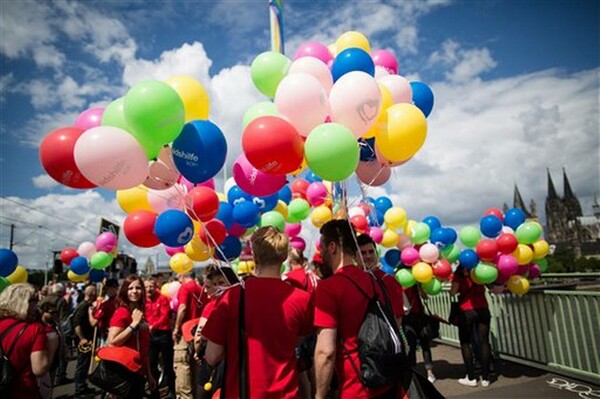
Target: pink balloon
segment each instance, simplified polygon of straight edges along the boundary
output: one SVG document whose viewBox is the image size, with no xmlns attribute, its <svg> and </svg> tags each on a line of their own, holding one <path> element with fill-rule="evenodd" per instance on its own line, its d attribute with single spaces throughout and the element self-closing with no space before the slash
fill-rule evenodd
<svg viewBox="0 0 600 399">
<path fill-rule="evenodd" d="M 176 184 L 169 188 L 164 190 L 155 190 L 149 189 L 147 194 L 148 202 L 157 214 L 159 214 L 168 209 L 178 209 L 183 210 L 185 207 L 185 199 L 188 192 L 186 187 L 182 184 Z"/>
<path fill-rule="evenodd" d="M 300 45 L 293 58 L 294 61 L 302 57 L 314 57 L 320 60 L 326 64 L 333 61 L 333 57 L 328 48 L 324 45 L 318 42 L 307 42 Z"/>
<path fill-rule="evenodd" d="M 402 250 L 406 248 L 411 247 L 413 244 L 411 237 L 404 233 L 400 233 L 398 241 L 397 246 L 398 249 Z"/>
<path fill-rule="evenodd" d="M 499 274 L 503 276 L 508 277 L 516 273 L 519 267 L 517 259 L 511 255 L 500 255 L 497 259 L 496 264 Z"/>
<path fill-rule="evenodd" d="M 245 233 L 246 233 L 247 229 L 243 227 L 236 223 L 235 223 L 227 230 L 227 234 L 238 238 L 242 237 Z"/>
<path fill-rule="evenodd" d="M 181 184 L 185 186 L 188 192 L 192 190 L 194 188 L 195 184 L 186 179 L 182 174 L 178 179 L 178 183 Z"/>
<path fill-rule="evenodd" d="M 101 126 L 102 117 L 105 110 L 105 108 L 99 107 L 94 107 L 80 113 L 75 121 L 74 126 L 79 128 L 85 131 L 86 130 L 96 127 Z"/>
<path fill-rule="evenodd" d="M 412 103 L 412 89 L 408 80 L 401 76 L 397 75 L 387 75 L 389 76 L 384 76 L 377 81 L 384 85 L 390 92 L 393 98 L 394 104 L 401 103 Z"/>
<path fill-rule="evenodd" d="M 77 167 L 88 180 L 101 187 L 116 190 L 128 189 L 142 184 L 148 175 L 148 162 L 145 151 L 131 134 L 119 128 L 108 126 L 99 126 L 85 131 L 76 142 L 74 148 L 74 157 Z"/>
<path fill-rule="evenodd" d="M 333 78 L 330 70 L 326 64 L 317 58 L 306 56 L 308 57 L 303 57 L 296 60 L 291 64 L 288 74 L 301 73 L 305 73 L 311 75 L 317 79 L 327 95 L 329 93 L 333 85 Z"/>
<path fill-rule="evenodd" d="M 81 243 L 76 251 L 80 254 L 79 255 L 88 259 L 92 258 L 90 257 L 97 252 L 95 244 L 91 242 L 87 241 Z"/>
<path fill-rule="evenodd" d="M 419 251 L 413 247 L 407 247 L 402 250 L 401 255 L 401 259 L 402 263 L 408 266 L 412 266 L 417 263 L 420 259 Z"/>
<path fill-rule="evenodd" d="M 375 66 L 380 66 L 384 68 L 391 74 L 398 74 L 398 62 L 394 54 L 389 51 L 385 50 L 374 50 L 371 54 Z"/>
<path fill-rule="evenodd" d="M 357 206 L 350 208 L 348 211 L 348 218 L 351 218 L 357 215 L 366 216 L 367 216 L 364 209 L 363 208 L 359 206 Z"/>
<path fill-rule="evenodd" d="M 279 175 L 269 174 L 259 171 L 251 165 L 244 154 L 240 154 L 233 165 L 233 176 L 236 183 L 243 191 L 251 195 L 258 196 L 267 196 L 275 193 L 281 189 L 286 183 L 286 175 Z"/>
<path fill-rule="evenodd" d="M 369 235 L 373 240 L 374 242 L 378 244 L 382 242 L 383 236 L 383 232 L 381 228 L 380 227 L 372 226 L 369 231 Z"/>
<path fill-rule="evenodd" d="M 173 161 L 171 147 L 165 146 L 160 151 L 156 160 L 151 162 L 149 169 L 148 176 L 144 184 L 147 187 L 156 190 L 164 190 L 170 188 L 177 182 L 180 177 L 180 175 Z"/>
<path fill-rule="evenodd" d="M 367 162 L 361 161 L 358 166 L 356 170 L 356 174 L 360 181 L 366 184 L 374 187 L 383 185 L 390 179 L 391 175 L 391 171 L 390 167 L 382 165 L 376 161 L 371 161 Z"/>
<path fill-rule="evenodd" d="M 427 244 L 422 245 L 419 250 L 419 254 L 421 258 L 424 262 L 431 263 L 433 263 L 438 260 L 439 255 L 439 251 L 437 247 L 433 244 L 431 244 L 427 243 Z"/>
<path fill-rule="evenodd" d="M 290 240 L 290 246 L 301 251 L 304 251 L 306 247 L 306 243 L 304 239 L 300 237 L 291 237 Z"/>
<path fill-rule="evenodd" d="M 295 237 L 299 235 L 302 229 L 302 224 L 300 223 L 286 223 L 285 230 L 285 234 L 289 237 Z"/>
<path fill-rule="evenodd" d="M 375 66 L 375 73 L 374 77 L 376 81 L 379 81 L 382 77 L 390 75 L 389 71 L 386 69 L 380 66 Z"/>
<path fill-rule="evenodd" d="M 117 244 L 117 238 L 115 234 L 111 232 L 104 232 L 99 235 L 96 239 L 95 243 L 95 247 L 97 251 L 103 251 L 109 253 L 113 251 Z"/>
<path fill-rule="evenodd" d="M 170 300 L 170 306 L 172 311 L 177 312 L 179 306 L 179 302 L 177 297 L 174 297 L 174 298 Z"/>
<path fill-rule="evenodd" d="M 213 178 L 210 178 L 209 180 L 196 184 L 197 187 L 205 187 L 209 188 L 214 191 L 216 186 L 215 185 Z"/>
<path fill-rule="evenodd" d="M 177 294 L 181 286 L 181 283 L 178 281 L 173 281 L 169 284 L 168 289 L 170 299 L 171 298 L 177 299 Z"/>
<path fill-rule="evenodd" d="M 313 182 L 307 187 L 306 193 L 307 199 L 311 206 L 315 207 L 324 204 L 327 199 L 328 195 L 328 191 L 326 186 L 321 182 Z"/>
<path fill-rule="evenodd" d="M 181 247 L 173 247 L 165 246 L 165 253 L 166 251 L 167 255 L 172 256 L 176 254 L 176 253 L 180 253 L 185 252 L 185 250 L 183 246 Z"/>
</svg>

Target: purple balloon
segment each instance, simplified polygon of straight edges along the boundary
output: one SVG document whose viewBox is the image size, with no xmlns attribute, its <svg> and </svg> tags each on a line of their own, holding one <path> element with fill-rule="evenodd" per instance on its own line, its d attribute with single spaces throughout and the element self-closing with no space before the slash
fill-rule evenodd
<svg viewBox="0 0 600 399">
<path fill-rule="evenodd" d="M 82 112 L 77 118 L 74 124 L 74 126 L 79 128 L 85 131 L 94 127 L 101 126 L 102 117 L 105 109 L 101 107 L 94 107 Z"/>
<path fill-rule="evenodd" d="M 528 278 L 531 280 L 538 278 L 541 274 L 541 270 L 538 264 L 530 264 L 529 267 L 529 274 Z"/>
</svg>

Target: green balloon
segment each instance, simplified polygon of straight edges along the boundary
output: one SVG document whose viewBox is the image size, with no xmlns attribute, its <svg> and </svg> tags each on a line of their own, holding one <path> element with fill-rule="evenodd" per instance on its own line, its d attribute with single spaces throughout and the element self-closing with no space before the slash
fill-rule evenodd
<svg viewBox="0 0 600 399">
<path fill-rule="evenodd" d="M 99 251 L 94 253 L 90 259 L 90 268 L 98 270 L 103 270 L 112 263 L 113 259 L 113 255 L 103 251 Z"/>
<path fill-rule="evenodd" d="M 532 244 L 537 241 L 540 237 L 542 232 L 539 224 L 531 222 L 527 222 L 520 225 L 516 230 L 515 235 L 519 243 L 524 244 Z"/>
<path fill-rule="evenodd" d="M 426 242 L 429 238 L 431 231 L 429 225 L 423 222 L 419 222 L 414 225 L 411 230 L 411 235 L 412 241 L 416 244 L 422 244 Z"/>
<path fill-rule="evenodd" d="M 161 146 L 170 143 L 180 134 L 183 127 L 185 114 L 183 102 L 176 91 L 166 83 L 156 80 L 145 80 L 136 84 L 127 92 L 124 102 L 124 115 L 131 132 L 144 147 L 149 143 L 155 146 Z"/>
<path fill-rule="evenodd" d="M 11 284 L 5 277 L 0 276 L 0 292 L 1 292 L 7 287 Z"/>
<path fill-rule="evenodd" d="M 498 276 L 498 272 L 497 268 L 493 265 L 485 262 L 480 262 L 474 269 L 475 276 L 484 284 L 491 284 L 496 280 Z"/>
<path fill-rule="evenodd" d="M 276 106 L 273 102 L 269 101 L 262 101 L 251 106 L 245 113 L 243 117 L 243 129 L 245 129 L 248 124 L 259 117 L 266 116 L 278 116 L 279 114 Z"/>
<path fill-rule="evenodd" d="M 425 292 L 429 295 L 438 295 L 442 290 L 442 285 L 440 281 L 435 278 L 432 278 L 429 282 L 425 283 L 424 282 L 421 286 Z"/>
<path fill-rule="evenodd" d="M 478 228 L 473 226 L 467 226 L 462 228 L 459 234 L 460 241 L 467 247 L 474 248 L 481 239 L 481 234 Z"/>
<path fill-rule="evenodd" d="M 282 233 L 285 229 L 285 218 L 278 212 L 274 211 L 270 211 L 265 213 L 261 217 L 260 223 L 261 227 L 270 226 L 276 227 Z"/>
<path fill-rule="evenodd" d="M 455 263 L 457 261 L 461 251 L 460 250 L 456 245 L 452 244 L 445 246 L 441 251 L 442 257 L 447 260 L 451 263 Z"/>
<path fill-rule="evenodd" d="M 288 223 L 295 223 L 300 222 L 308 217 L 310 213 L 310 204 L 305 200 L 301 198 L 296 198 L 289 203 L 288 208 Z"/>
<path fill-rule="evenodd" d="M 541 273 L 545 273 L 547 270 L 549 265 L 548 262 L 549 261 L 545 258 L 541 258 L 543 259 L 535 259 L 534 258 L 533 263 L 537 264 L 540 268 Z"/>
<path fill-rule="evenodd" d="M 352 132 L 346 126 L 336 123 L 326 123 L 318 126 L 312 130 L 309 134 L 305 144 L 305 157 L 310 168 L 316 175 L 325 180 L 334 182 L 341 181 L 347 178 L 355 171 L 360 159 L 360 154 L 358 142 Z"/>
<path fill-rule="evenodd" d="M 259 91 L 270 98 L 274 98 L 278 86 L 281 81 L 286 76 L 291 64 L 291 60 L 280 52 L 268 51 L 258 55 L 253 61 L 251 65 L 251 77 L 254 84 Z"/>
<path fill-rule="evenodd" d="M 398 283 L 400 283 L 403 287 L 408 288 L 413 286 L 416 282 L 416 280 L 412 274 L 409 269 L 403 268 L 396 272 L 395 277 Z"/>
</svg>

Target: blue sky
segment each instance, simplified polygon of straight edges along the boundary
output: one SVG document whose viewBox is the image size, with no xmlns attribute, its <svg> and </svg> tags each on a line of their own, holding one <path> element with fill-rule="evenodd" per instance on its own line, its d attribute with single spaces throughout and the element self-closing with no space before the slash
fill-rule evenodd
<svg viewBox="0 0 600 399">
<path fill-rule="evenodd" d="M 562 167 L 566 168 L 573 188 L 589 215 L 593 195 L 600 191 L 599 129 L 600 3 L 593 1 L 288 1 L 284 0 L 286 53 L 291 56 L 300 43 L 315 39 L 328 45 L 346 30 L 359 30 L 369 37 L 373 48 L 390 48 L 399 59 L 401 76 L 429 83 L 436 94 L 436 104 L 429 120 L 429 133 L 424 147 L 412 161 L 394 170 L 393 178 L 386 186 L 371 191 L 371 196 L 388 195 L 415 220 L 434 213 L 450 226 L 476 222 L 484 209 L 511 202 L 515 183 L 527 201 L 534 198 L 541 214 L 546 193 L 546 168 L 550 169 L 558 190 L 562 192 Z M 211 97 L 211 118 L 225 131 L 229 146 L 228 165 L 240 153 L 241 117 L 249 106 L 264 99 L 249 81 L 249 65 L 254 57 L 270 47 L 267 1 L 225 1 L 119 2 L 0 2 L 0 194 L 27 205 L 29 209 L 1 199 L 0 246 L 7 246 L 10 220 L 17 220 L 17 238 L 22 241 L 20 250 L 31 264 L 41 262 L 33 254 L 86 240 L 98 223 L 98 214 L 120 221 L 125 216 L 114 201 L 114 192 L 106 190 L 76 191 L 53 184 L 42 169 L 37 153 L 40 141 L 51 129 L 72 124 L 78 114 L 93 105 L 107 105 L 139 80 L 150 77 L 162 79 L 180 73 L 192 74 L 205 85 Z M 42 233 L 38 225 L 52 225 L 61 236 Z"/>
</svg>

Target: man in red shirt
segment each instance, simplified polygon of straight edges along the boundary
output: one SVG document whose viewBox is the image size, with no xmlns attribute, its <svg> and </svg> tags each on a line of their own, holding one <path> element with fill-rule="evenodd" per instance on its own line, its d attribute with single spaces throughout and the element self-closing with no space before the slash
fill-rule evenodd
<svg viewBox="0 0 600 399">
<path fill-rule="evenodd" d="M 363 386 L 359 378 L 360 361 L 358 357 L 358 347 L 357 336 L 368 306 L 368 299 L 353 283 L 357 283 L 369 295 L 376 293 L 379 298 L 384 298 L 379 285 L 371 274 L 356 266 L 357 244 L 354 232 L 348 220 L 332 220 L 321 227 L 321 253 L 324 271 L 334 273 L 330 277 L 320 281 L 316 291 L 314 324 L 317 329 L 317 341 L 315 353 L 316 399 L 323 399 L 327 397 L 335 369 L 339 383 L 339 398 L 372 398 L 389 392 L 393 386 L 376 389 L 370 389 Z"/>
<path fill-rule="evenodd" d="M 162 367 L 164 371 L 168 386 L 171 398 L 175 399 L 175 375 L 173 367 L 174 354 L 171 330 L 171 313 L 170 304 L 168 298 L 162 295 L 157 288 L 156 279 L 152 277 L 144 281 L 146 294 L 145 309 L 144 315 L 150 329 L 150 344 L 148 356 L 152 373 L 156 381 L 158 381 L 159 373 L 158 366 L 159 354 L 162 354 Z"/>
<path fill-rule="evenodd" d="M 283 276 L 284 280 L 296 287 L 308 292 L 308 293 L 312 295 L 316 288 L 318 281 L 318 277 L 314 271 L 307 269 L 307 260 L 299 249 L 291 249 L 288 254 L 288 261 L 292 270 Z"/>
<path fill-rule="evenodd" d="M 192 380 L 192 358 L 188 349 L 188 345 L 182 338 L 182 326 L 186 321 L 200 317 L 203 305 L 201 301 L 203 289 L 195 279 L 195 274 L 193 272 L 180 275 L 180 281 L 182 284 L 178 292 L 177 296 L 179 303 L 173 332 L 174 350 L 174 369 L 176 376 L 175 386 L 177 397 L 181 399 L 193 399 Z"/>
<path fill-rule="evenodd" d="M 240 353 L 245 354 L 243 358 L 247 366 L 243 372 L 245 376 L 247 397 L 252 398 L 298 398 L 298 376 L 296 364 L 295 348 L 299 338 L 311 333 L 312 307 L 311 298 L 309 294 L 282 281 L 280 275 L 281 265 L 287 257 L 289 238 L 270 225 L 258 229 L 253 235 L 251 240 L 256 266 L 256 277 L 249 277 L 245 282 L 244 287 L 235 284 L 219 298 L 213 311 L 202 331 L 203 336 L 208 340 L 205 358 L 210 365 L 215 365 L 221 358 L 226 357 L 226 366 L 224 387 L 226 398 L 240 398 Z M 240 337 L 241 329 L 239 313 L 242 294 L 244 299 L 243 324 L 245 335 Z M 245 346 L 239 347 L 240 338 Z"/>
</svg>

